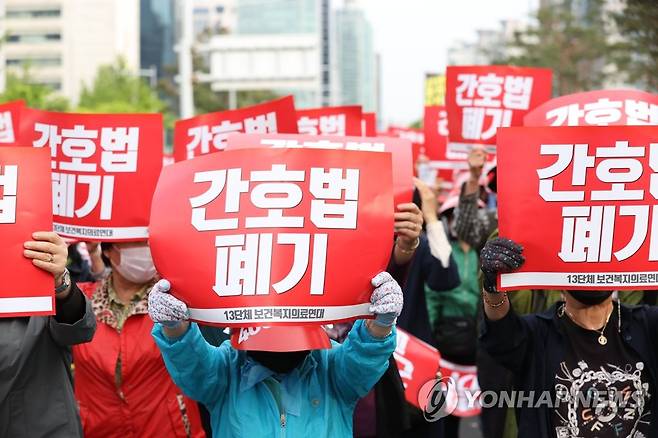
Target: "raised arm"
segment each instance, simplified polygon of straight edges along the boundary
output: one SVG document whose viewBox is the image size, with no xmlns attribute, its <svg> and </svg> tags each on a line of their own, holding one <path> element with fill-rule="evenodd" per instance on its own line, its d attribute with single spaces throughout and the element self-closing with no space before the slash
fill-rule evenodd
<svg viewBox="0 0 658 438">
<path fill-rule="evenodd" d="M 152 332 L 155 341 L 161 351 L 167 369 L 173 380 L 188 397 L 208 405 L 212 405 L 224 394 L 228 386 L 231 365 L 237 358 L 237 354 L 227 342 L 218 347 L 213 347 L 205 341 L 197 325 L 189 323 L 187 306 L 181 301 L 169 294 L 170 285 L 167 280 L 160 280 L 153 288 L 149 295 L 149 314 L 156 323 Z"/>
</svg>

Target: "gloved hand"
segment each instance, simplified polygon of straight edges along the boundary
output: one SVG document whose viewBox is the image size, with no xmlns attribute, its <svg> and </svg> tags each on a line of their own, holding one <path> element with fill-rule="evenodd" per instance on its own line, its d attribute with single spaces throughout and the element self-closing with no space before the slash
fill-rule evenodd
<svg viewBox="0 0 658 438">
<path fill-rule="evenodd" d="M 169 293 L 170 287 L 169 281 L 161 278 L 153 287 L 148 298 L 148 309 L 149 315 L 154 322 L 158 322 L 169 328 L 174 328 L 182 322 L 189 319 L 189 313 L 187 305 L 173 296 Z"/>
<path fill-rule="evenodd" d="M 525 259 L 522 254 L 523 249 L 520 245 L 509 239 L 503 238 L 496 238 L 487 242 L 481 252 L 480 257 L 481 269 L 483 273 L 483 286 L 486 291 L 492 293 L 497 293 L 496 285 L 497 273 L 508 273 L 519 269 L 525 261 Z"/>
<path fill-rule="evenodd" d="M 372 279 L 372 284 L 375 288 L 371 296 L 371 305 L 368 310 L 376 315 L 375 324 L 385 327 L 391 327 L 395 322 L 396 318 L 400 315 L 403 305 L 403 296 L 401 288 L 388 272 L 381 272 Z"/>
</svg>

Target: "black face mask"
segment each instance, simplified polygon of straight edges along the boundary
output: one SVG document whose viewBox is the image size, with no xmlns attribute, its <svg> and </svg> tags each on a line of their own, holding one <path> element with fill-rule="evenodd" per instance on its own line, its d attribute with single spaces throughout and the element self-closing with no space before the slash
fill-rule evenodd
<svg viewBox="0 0 658 438">
<path fill-rule="evenodd" d="M 306 349 L 305 351 L 287 352 L 248 351 L 248 355 L 258 362 L 262 365 L 279 374 L 285 374 L 290 372 L 302 363 L 309 353 Z"/>
<path fill-rule="evenodd" d="M 591 306 L 600 304 L 606 300 L 606 299 L 612 295 L 612 291 L 594 291 L 572 290 L 567 291 L 571 296 L 582 304 L 586 306 Z"/>
</svg>

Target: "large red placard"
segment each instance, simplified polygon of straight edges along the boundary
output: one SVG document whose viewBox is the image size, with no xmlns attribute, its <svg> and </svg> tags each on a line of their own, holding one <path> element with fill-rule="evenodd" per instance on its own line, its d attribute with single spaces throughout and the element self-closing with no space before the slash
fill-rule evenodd
<svg viewBox="0 0 658 438">
<path fill-rule="evenodd" d="M 9 317 L 39 315 L 50 315 L 55 313 L 54 298 L 54 281 L 52 275 L 34 266 L 32 261 L 23 256 L 24 242 L 32 239 L 32 233 L 39 231 L 48 231 L 52 229 L 50 157 L 47 151 L 21 147 L 1 147 L 0 152 L 0 240 L 2 244 L 0 248 L 0 277 L 4 279 L 0 284 L 0 317 Z"/>
<path fill-rule="evenodd" d="M 658 125 L 658 95 L 636 90 L 599 90 L 587 92 L 578 93 L 557 97 L 546 102 L 527 114 L 524 119 L 524 126 L 599 126 L 622 125 Z"/>
<path fill-rule="evenodd" d="M 351 151 L 261 148 L 229 151 L 205 156 L 164 167 L 154 198 L 150 227 L 150 245 L 158 272 L 171 282 L 173 293 L 190 307 L 191 319 L 213 324 L 235 326 L 285 324 L 323 323 L 369 316 L 369 298 L 372 291 L 371 279 L 387 265 L 393 240 L 393 205 L 390 154 Z"/>
<path fill-rule="evenodd" d="M 500 235 L 515 240 L 525 248 L 526 264 L 517 272 L 503 275 L 499 280 L 501 289 L 658 289 L 658 143 L 658 127 L 604 127 L 512 128 L 501 130 L 498 146 L 498 184 Z"/>
<path fill-rule="evenodd" d="M 298 130 L 299 134 L 314 135 L 356 136 L 362 136 L 362 110 L 360 106 L 343 106 L 339 107 L 327 107 L 301 110 L 297 110 L 297 116 Z"/>
<path fill-rule="evenodd" d="M 0 145 L 5 146 L 20 146 L 19 142 L 20 116 L 22 111 L 25 107 L 25 102 L 21 100 L 17 100 L 1 104 L 0 105 Z"/>
<path fill-rule="evenodd" d="M 145 240 L 148 236 L 148 224 L 151 198 L 163 163 L 163 127 L 161 114 L 83 114 L 50 112 L 26 109 L 22 112 L 20 136 L 22 144 L 39 148 L 49 148 L 51 154 L 54 230 L 63 236 L 82 240 L 115 241 Z"/>
<path fill-rule="evenodd" d="M 346 137 L 298 135 L 281 134 L 273 135 L 240 134 L 232 134 L 227 141 L 227 150 L 255 148 L 259 147 L 278 148 L 300 148 L 319 149 L 352 150 L 375 152 L 391 152 L 393 168 L 392 173 L 394 191 L 395 205 L 412 202 L 413 187 L 412 161 L 412 151 L 410 142 L 406 140 L 387 137 L 376 137 L 365 139 L 361 137 Z"/>
<path fill-rule="evenodd" d="M 525 115 L 534 108 L 551 98 L 552 74 L 551 69 L 504 66 L 449 66 L 447 70 L 446 106 L 449 120 L 449 141 L 463 146 L 463 150 L 467 150 L 471 144 L 480 144 L 495 145 L 497 128 L 502 127 L 521 126 Z"/>
<path fill-rule="evenodd" d="M 257 133 L 263 134 L 270 133 L 297 133 L 297 123 L 293 96 L 288 96 L 275 100 L 235 110 L 221 111 L 201 115 L 187 119 L 177 121 L 174 130 L 174 156 L 176 161 L 181 161 L 203 155 L 224 150 L 227 136 L 234 132 Z"/>
</svg>

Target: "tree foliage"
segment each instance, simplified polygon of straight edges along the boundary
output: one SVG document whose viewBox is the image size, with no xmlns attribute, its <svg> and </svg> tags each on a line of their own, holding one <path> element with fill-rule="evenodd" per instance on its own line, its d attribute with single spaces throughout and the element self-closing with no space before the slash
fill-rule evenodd
<svg viewBox="0 0 658 438">
<path fill-rule="evenodd" d="M 45 85 L 36 83 L 30 72 L 28 65 L 25 65 L 20 74 L 8 72 L 6 76 L 6 80 L 5 91 L 0 94 L 0 101 L 24 100 L 28 106 L 38 109 L 54 111 L 67 111 L 70 105 L 68 101 L 65 97 L 58 95 L 52 87 Z"/>
<path fill-rule="evenodd" d="M 614 59 L 618 70 L 624 74 L 626 81 L 648 91 L 658 92 L 658 5 L 655 0 L 626 0 L 623 9 L 614 15 L 614 20 L 621 37 L 617 45 Z"/>
<path fill-rule="evenodd" d="M 82 112 L 113 113 L 149 113 L 163 112 L 166 106 L 156 93 L 146 82 L 127 67 L 125 60 L 119 58 L 115 64 L 100 66 L 91 87 L 84 86 L 80 96 L 78 110 Z"/>
<path fill-rule="evenodd" d="M 504 64 L 553 68 L 554 90 L 555 95 L 561 95 L 601 88 L 606 78 L 606 65 L 613 47 L 608 38 L 609 23 L 607 23 L 603 11 L 605 0 L 589 0 L 587 3 L 575 0 L 564 0 L 541 8 L 536 12 L 535 23 L 523 31 L 516 32 L 513 38 L 508 44 L 507 57 L 495 60 L 497 64 Z"/>
</svg>

